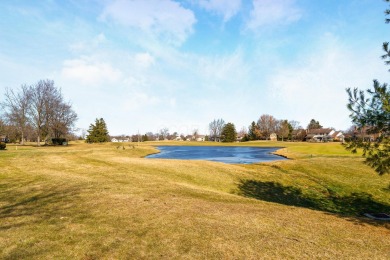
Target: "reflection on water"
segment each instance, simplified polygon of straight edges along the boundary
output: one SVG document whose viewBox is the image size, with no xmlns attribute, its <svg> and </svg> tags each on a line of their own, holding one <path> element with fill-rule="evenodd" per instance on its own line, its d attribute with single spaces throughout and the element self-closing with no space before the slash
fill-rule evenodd
<svg viewBox="0 0 390 260">
<path fill-rule="evenodd" d="M 205 146 L 158 146 L 160 153 L 147 156 L 146 158 L 180 159 L 189 160 L 206 160 L 234 164 L 249 164 L 259 162 L 265 162 L 277 160 L 285 160 L 285 158 L 271 153 L 279 149 L 275 147 L 227 147 Z"/>
</svg>

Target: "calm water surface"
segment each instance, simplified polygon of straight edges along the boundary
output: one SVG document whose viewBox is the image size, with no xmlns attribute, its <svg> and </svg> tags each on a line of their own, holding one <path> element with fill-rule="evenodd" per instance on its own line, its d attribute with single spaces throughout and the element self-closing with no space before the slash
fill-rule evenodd
<svg viewBox="0 0 390 260">
<path fill-rule="evenodd" d="M 283 157 L 271 154 L 271 153 L 281 148 L 279 147 L 227 147 L 205 146 L 158 146 L 160 153 L 147 156 L 146 158 L 180 159 L 189 160 L 206 160 L 234 164 L 248 164 L 260 162 L 265 162 L 279 160 L 287 160 Z"/>
</svg>

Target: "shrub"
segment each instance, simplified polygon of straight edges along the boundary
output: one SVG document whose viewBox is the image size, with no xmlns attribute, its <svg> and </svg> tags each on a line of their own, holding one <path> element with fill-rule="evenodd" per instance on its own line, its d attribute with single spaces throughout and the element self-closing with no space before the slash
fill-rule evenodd
<svg viewBox="0 0 390 260">
<path fill-rule="evenodd" d="M 249 137 L 246 133 L 241 140 L 241 142 L 246 142 L 250 141 Z"/>
<path fill-rule="evenodd" d="M 64 142 L 66 142 L 68 141 L 64 138 L 52 138 L 52 144 L 55 145 L 63 145 Z"/>
<path fill-rule="evenodd" d="M 0 142 L 0 150 L 5 150 L 6 148 L 6 144 L 2 142 Z"/>
</svg>

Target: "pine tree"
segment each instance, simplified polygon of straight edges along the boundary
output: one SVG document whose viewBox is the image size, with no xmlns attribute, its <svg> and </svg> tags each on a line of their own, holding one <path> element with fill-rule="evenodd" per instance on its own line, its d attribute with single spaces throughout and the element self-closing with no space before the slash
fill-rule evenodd
<svg viewBox="0 0 390 260">
<path fill-rule="evenodd" d="M 237 133 L 235 127 L 233 123 L 228 123 L 223 127 L 221 135 L 223 139 L 223 142 L 232 142 L 236 141 L 237 137 Z"/>
<path fill-rule="evenodd" d="M 248 135 L 248 139 L 251 140 L 258 140 L 260 137 L 260 132 L 256 123 L 253 121 L 249 127 Z"/>
<path fill-rule="evenodd" d="M 89 143 L 97 143 L 108 142 L 109 140 L 109 135 L 106 124 L 103 118 L 101 118 L 95 120 L 95 124 L 91 124 L 89 128 L 87 137 L 86 138 L 86 142 Z"/>
<path fill-rule="evenodd" d="M 351 112 L 350 116 L 357 129 L 369 135 L 369 138 L 364 138 L 364 136 L 354 136 L 352 140 L 345 145 L 346 149 L 356 153 L 358 149 L 363 149 L 363 156 L 366 157 L 365 163 L 372 167 L 379 174 L 390 174 L 390 90 L 386 83 L 381 84 L 376 80 L 374 80 L 374 89 L 369 89 L 365 92 L 356 88 L 352 90 L 348 87 L 347 92 L 349 96 L 349 102 L 347 106 Z M 389 42 L 384 42 L 383 47 L 385 53 L 382 57 L 385 61 L 385 65 L 390 65 L 390 55 Z M 385 11 L 385 15 L 390 15 L 390 8 Z M 390 19 L 386 17 L 386 23 L 390 23 Z M 386 2 L 390 2 L 390 0 L 385 0 Z"/>
<path fill-rule="evenodd" d="M 142 141 L 144 142 L 149 141 L 149 139 L 147 135 L 148 134 L 146 134 L 142 136 Z"/>
<path fill-rule="evenodd" d="M 363 149 L 363 154 L 366 158 L 366 163 L 375 169 L 375 171 L 381 175 L 385 173 L 390 173 L 390 90 L 386 84 L 381 85 L 378 81 L 374 80 L 374 90 L 367 90 L 367 94 L 372 97 L 367 97 L 364 91 L 360 91 L 356 88 L 352 91 L 351 89 L 347 89 L 349 96 L 349 100 L 348 109 L 352 112 L 350 116 L 352 118 L 352 122 L 356 125 L 358 129 L 370 136 L 367 138 L 355 136 L 352 140 L 345 145 L 346 149 L 356 153 L 359 148 Z"/>
<path fill-rule="evenodd" d="M 308 130 L 315 129 L 321 129 L 322 127 L 322 125 L 320 125 L 319 121 L 314 120 L 316 119 L 311 119 L 311 120 L 307 127 Z"/>
</svg>

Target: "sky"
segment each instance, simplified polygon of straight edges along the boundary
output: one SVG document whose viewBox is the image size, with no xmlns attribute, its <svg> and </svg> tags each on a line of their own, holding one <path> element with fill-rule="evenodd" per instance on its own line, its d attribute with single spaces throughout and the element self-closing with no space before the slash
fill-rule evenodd
<svg viewBox="0 0 390 260">
<path fill-rule="evenodd" d="M 237 130 L 248 126 L 263 114 L 269 114 L 277 118 L 297 121 L 305 128 L 311 119 L 318 120 L 322 126 L 345 131 L 351 124 L 347 108 L 348 96 L 345 89 L 349 87 L 363 89 L 371 88 L 373 79 L 388 83 L 390 73 L 381 58 L 383 42 L 390 41 L 390 25 L 385 23 L 384 11 L 389 5 L 380 0 L 137 0 L 2 0 L 0 6 L 0 102 L 4 100 L 5 89 L 18 89 L 22 84 L 32 85 L 43 79 L 51 79 L 62 92 L 65 100 L 70 101 L 78 117 L 76 128 L 85 129 L 98 118 L 105 119 L 110 135 L 126 135 L 150 132 L 155 133 L 166 127 L 171 132 L 189 134 L 195 129 L 204 134 L 208 134 L 208 123 L 218 118 L 234 123 Z"/>
</svg>

